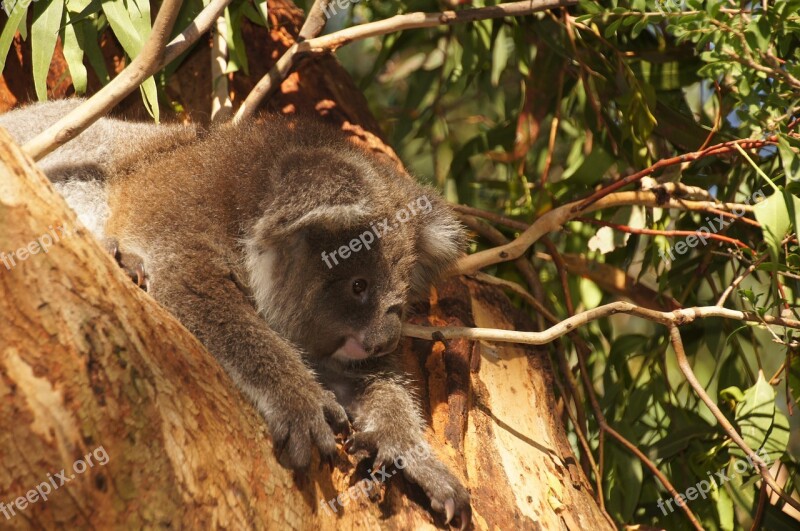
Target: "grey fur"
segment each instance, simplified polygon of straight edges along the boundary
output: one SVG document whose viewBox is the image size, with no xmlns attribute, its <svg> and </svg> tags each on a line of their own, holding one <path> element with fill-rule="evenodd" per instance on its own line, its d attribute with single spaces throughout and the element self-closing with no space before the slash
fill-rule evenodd
<svg viewBox="0 0 800 531">
<path fill-rule="evenodd" d="M 104 179 L 113 171 L 119 171 L 134 164 L 145 154 L 154 155 L 167 148 L 190 141 L 196 137 L 195 127 L 172 124 L 155 127 L 153 124 L 112 119 L 100 119 L 72 141 L 58 148 L 37 163 L 54 183 L 67 179 L 78 180 Z M 23 144 L 43 131 L 81 103 L 82 99 L 64 99 L 38 103 L 0 115 L 0 127 L 5 128 L 18 143 Z"/>
<path fill-rule="evenodd" d="M 392 164 L 350 143 L 341 132 L 312 120 L 270 117 L 265 123 L 213 130 L 203 138 L 190 128 L 143 125 L 103 119 L 70 144 L 53 153 L 40 164 L 53 180 L 102 182 L 109 215 L 101 233 L 116 237 L 122 250 L 140 257 L 149 275 L 150 293 L 203 342 L 266 419 L 281 463 L 300 470 L 309 464 L 313 445 L 328 457 L 335 452 L 334 430 L 345 430 L 349 415 L 357 431 L 351 439 L 353 451 L 364 450 L 376 455 L 376 464 L 390 461 L 424 443 L 422 415 L 394 358 L 402 319 L 408 299 L 421 295 L 463 253 L 464 231 L 436 192 L 412 182 Z M 426 491 L 435 510 L 469 516 L 469 496 L 459 480 L 431 454 L 405 468 L 403 473 Z M 366 249 L 328 268 L 320 254 L 344 245 L 424 195 L 433 207 L 416 213 Z M 21 109 L 0 118 L 0 124 L 23 140 L 41 129 L 38 121 L 52 121 L 73 104 L 60 102 Z M 355 293 L 353 279 L 366 279 L 367 291 Z M 365 360 L 345 361 L 354 351 L 369 355 Z"/>
</svg>

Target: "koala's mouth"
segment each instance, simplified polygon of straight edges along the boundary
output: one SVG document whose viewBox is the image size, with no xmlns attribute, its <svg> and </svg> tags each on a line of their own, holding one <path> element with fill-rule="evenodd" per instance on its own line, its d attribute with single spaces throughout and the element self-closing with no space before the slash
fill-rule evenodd
<svg viewBox="0 0 800 531">
<path fill-rule="evenodd" d="M 335 359 L 342 361 L 354 361 L 363 360 L 371 356 L 364 348 L 361 342 L 355 338 L 350 336 L 345 339 L 344 344 L 335 351 L 332 356 Z"/>
</svg>

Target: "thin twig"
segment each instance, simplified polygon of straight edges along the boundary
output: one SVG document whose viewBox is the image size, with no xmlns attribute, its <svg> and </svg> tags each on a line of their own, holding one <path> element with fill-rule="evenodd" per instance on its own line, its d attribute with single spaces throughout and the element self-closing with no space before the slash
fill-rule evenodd
<svg viewBox="0 0 800 531">
<path fill-rule="evenodd" d="M 634 234 L 647 235 L 660 235 L 668 237 L 684 237 L 695 236 L 704 239 L 710 239 L 732 244 L 737 246 L 754 252 L 749 246 L 737 239 L 722 235 L 708 232 L 704 233 L 697 231 L 673 230 L 666 230 L 639 228 L 632 227 L 584 217 L 578 217 L 573 220 L 611 228 L 623 232 Z"/>
<path fill-rule="evenodd" d="M 761 316 L 755 313 L 729 309 L 714 306 L 683 308 L 668 312 L 646 309 L 625 301 L 618 301 L 576 314 L 541 332 L 520 332 L 522 331 L 461 327 L 430 327 L 406 323 L 403 327 L 403 335 L 421 339 L 432 339 L 435 332 L 446 339 L 454 339 L 458 338 L 537 345 L 548 343 L 571 332 L 578 327 L 608 316 L 622 313 L 632 315 L 669 326 L 682 326 L 699 319 L 716 317 L 766 325 L 777 325 L 789 328 L 800 329 L 800 321 L 781 317 L 769 316 Z"/>
<path fill-rule="evenodd" d="M 752 210 L 752 206 L 708 201 L 693 201 L 669 198 L 665 201 L 654 192 L 644 191 L 621 192 L 605 196 L 586 206 L 585 209 L 581 208 L 582 201 L 576 201 L 556 208 L 542 215 L 513 241 L 507 244 L 472 254 L 461 259 L 453 271 L 454 274 L 462 273 L 470 273 L 488 266 L 518 258 L 545 234 L 559 229 L 568 221 L 583 214 L 612 207 L 632 205 L 693 210 L 705 210 L 709 208 L 732 210 Z"/>
<path fill-rule="evenodd" d="M 548 319 L 552 318 L 550 322 L 557 322 L 556 318 L 547 310 L 541 302 L 518 284 L 500 279 L 496 277 L 477 272 L 473 278 L 484 283 L 504 287 L 511 289 L 517 293 L 536 310 L 538 315 L 549 315 Z M 464 224 L 495 245 L 505 245 L 509 240 L 495 228 L 471 216 L 461 215 L 460 219 Z M 533 292 L 537 289 L 536 274 L 530 261 L 524 256 L 514 260 L 514 264 Z"/>
<path fill-rule="evenodd" d="M 511 228 L 518 231 L 523 231 L 530 227 L 528 223 L 515 220 L 506 216 L 489 211 L 465 205 L 452 204 L 454 205 L 450 205 L 455 211 L 472 216 L 478 217 L 492 222 L 501 225 Z"/>
<path fill-rule="evenodd" d="M 711 142 L 715 134 L 718 132 L 721 125 L 722 111 L 722 102 L 721 87 L 718 81 L 714 80 L 715 89 L 715 93 L 717 97 L 717 110 L 714 123 L 707 137 L 703 143 L 698 149 L 698 151 L 705 150 Z"/>
<path fill-rule="evenodd" d="M 752 451 L 714 401 L 709 396 L 702 385 L 695 376 L 685 352 L 679 330 L 677 326 L 670 326 L 670 335 L 679 366 L 686 379 L 695 392 L 707 406 L 723 429 L 733 442 L 740 447 L 745 454 L 751 459 L 753 464 L 757 466 L 761 477 L 778 496 L 795 509 L 800 510 L 800 503 L 784 492 L 769 472 L 769 467 L 760 456 Z"/>
<path fill-rule="evenodd" d="M 567 269 L 571 274 L 585 278 L 595 283 L 603 291 L 626 298 L 638 305 L 647 308 L 666 311 L 678 309 L 682 306 L 673 298 L 663 294 L 641 282 L 634 276 L 606 262 L 598 262 L 578 254 L 563 253 L 562 258 Z M 542 252 L 538 252 L 534 255 L 539 259 L 548 261 L 552 260 L 552 256 Z"/>
<path fill-rule="evenodd" d="M 723 306 L 729 296 L 736 287 L 749 275 L 765 260 L 770 256 L 766 254 L 752 264 L 729 285 L 723 292 L 716 303 L 716 306 Z"/>
<path fill-rule="evenodd" d="M 671 483 L 650 459 L 647 458 L 643 452 L 608 425 L 605 425 L 602 429 L 606 432 L 637 457 L 658 479 L 674 499 L 679 499 L 679 493 Z M 686 503 L 678 504 L 683 510 L 695 529 L 702 531 L 704 529 Z"/>
<path fill-rule="evenodd" d="M 549 313 L 549 312 L 537 299 L 521 286 L 514 282 L 506 280 L 481 272 L 478 272 L 471 276 L 476 280 L 485 284 L 508 289 L 521 297 L 538 312 L 542 314 Z"/>
<path fill-rule="evenodd" d="M 585 211 L 589 205 L 617 190 L 656 172 L 661 169 L 674 165 L 693 161 L 710 156 L 730 153 L 737 150 L 737 146 L 742 148 L 749 149 L 759 148 L 777 143 L 777 136 L 773 135 L 764 140 L 748 139 L 740 139 L 714 145 L 698 151 L 660 160 L 651 166 L 617 181 L 597 191 L 574 207 L 576 210 Z"/>
<path fill-rule="evenodd" d="M 767 486 L 766 482 L 763 482 L 759 490 L 759 496 L 757 508 L 750 530 L 753 531 L 757 531 L 761 529 L 763 518 L 765 514 L 765 510 L 768 499 L 767 492 Z"/>
<path fill-rule="evenodd" d="M 559 73 L 558 89 L 556 97 L 556 107 L 551 124 L 546 158 L 540 179 L 540 185 L 543 190 L 546 185 L 553 159 L 556 139 L 560 121 L 564 83 L 566 68 L 562 68 Z"/>
</svg>

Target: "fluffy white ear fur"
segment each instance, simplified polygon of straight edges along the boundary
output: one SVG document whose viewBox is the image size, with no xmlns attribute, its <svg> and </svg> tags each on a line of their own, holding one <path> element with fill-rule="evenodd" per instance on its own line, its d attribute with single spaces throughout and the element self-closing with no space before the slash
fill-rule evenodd
<svg viewBox="0 0 800 531">
<path fill-rule="evenodd" d="M 305 214 L 292 223 L 287 228 L 287 232 L 294 233 L 301 229 L 314 226 L 327 227 L 335 227 L 338 229 L 345 230 L 371 221 L 371 211 L 366 202 L 362 202 L 343 205 L 324 205 L 316 208 Z"/>
<path fill-rule="evenodd" d="M 450 212 L 443 209 L 435 209 L 435 215 L 426 217 L 421 225 L 417 243 L 418 255 L 418 261 L 412 275 L 412 293 L 418 297 L 425 296 L 428 292 L 430 285 L 435 281 L 448 269 L 453 266 L 462 253 L 466 242 L 466 237 L 464 228 L 460 223 Z"/>
</svg>

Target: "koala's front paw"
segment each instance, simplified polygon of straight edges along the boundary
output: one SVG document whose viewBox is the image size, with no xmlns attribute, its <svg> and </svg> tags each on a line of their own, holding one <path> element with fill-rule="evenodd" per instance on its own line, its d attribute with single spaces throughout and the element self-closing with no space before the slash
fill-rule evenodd
<svg viewBox="0 0 800 531">
<path fill-rule="evenodd" d="M 404 475 L 408 480 L 417 484 L 425 491 L 431 502 L 431 506 L 435 511 L 445 513 L 445 524 L 449 523 L 455 515 L 459 516 L 461 530 L 465 529 L 471 521 L 471 510 L 469 494 L 461 483 L 441 461 L 431 455 L 428 459 L 411 460 L 403 470 Z"/>
<path fill-rule="evenodd" d="M 394 473 L 386 474 L 386 470 L 393 467 L 402 471 L 407 480 L 418 485 L 423 489 L 430 500 L 432 509 L 445 515 L 445 524 L 449 523 L 458 514 L 461 530 L 465 529 L 470 523 L 472 514 L 469 494 L 458 478 L 455 477 L 445 465 L 434 456 L 432 450 L 426 442 L 420 440 L 417 445 L 392 443 L 390 436 L 382 436 L 379 432 L 369 431 L 354 434 L 348 440 L 346 445 L 349 453 L 364 451 L 376 456 L 373 467 L 382 478 L 389 477 Z"/>
<path fill-rule="evenodd" d="M 302 389 L 293 389 L 293 395 L 290 399 L 281 401 L 280 405 L 265 412 L 265 417 L 270 428 L 277 457 L 282 466 L 298 470 L 306 469 L 310 463 L 312 446 L 318 447 L 322 459 L 331 460 L 336 453 L 336 442 L 333 433 L 349 433 L 349 424 L 347 415 L 333 393 L 323 389 L 315 381 L 313 387 Z"/>
</svg>

